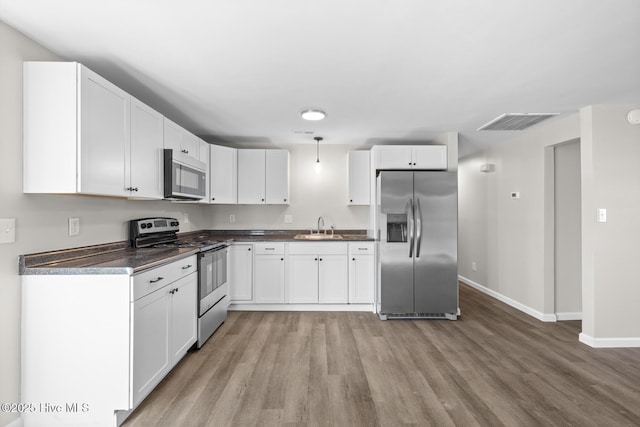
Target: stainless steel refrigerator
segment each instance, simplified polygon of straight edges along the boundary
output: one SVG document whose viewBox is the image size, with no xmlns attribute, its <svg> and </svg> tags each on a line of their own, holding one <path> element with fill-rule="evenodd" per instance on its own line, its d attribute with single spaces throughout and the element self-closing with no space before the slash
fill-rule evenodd
<svg viewBox="0 0 640 427">
<path fill-rule="evenodd" d="M 381 171 L 377 179 L 377 211 L 376 220 L 378 232 L 378 282 L 376 300 L 376 307 L 379 317 L 384 320 L 394 318 L 439 318 L 456 319 L 458 314 L 457 229 L 457 173 L 442 171 Z"/>
</svg>

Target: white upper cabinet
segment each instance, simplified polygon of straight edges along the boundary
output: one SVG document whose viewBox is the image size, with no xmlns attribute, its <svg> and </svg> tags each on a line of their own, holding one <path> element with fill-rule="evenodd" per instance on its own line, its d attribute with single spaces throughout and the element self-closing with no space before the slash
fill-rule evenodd
<svg viewBox="0 0 640 427">
<path fill-rule="evenodd" d="M 371 179 L 370 170 L 370 151 L 350 151 L 348 154 L 348 205 L 370 205 L 370 183 Z"/>
<path fill-rule="evenodd" d="M 195 159 L 200 159 L 199 153 L 200 143 L 200 139 L 188 131 L 172 121 L 165 117 L 164 118 L 164 149 L 171 149 L 179 151 Z"/>
<path fill-rule="evenodd" d="M 265 204 L 266 195 L 265 194 L 265 173 L 266 169 L 265 156 L 265 150 L 239 149 L 237 155 L 238 183 L 238 204 Z"/>
<path fill-rule="evenodd" d="M 131 97 L 125 92 L 82 65 L 74 62 L 25 62 L 24 67 L 24 168 L 23 191 L 27 193 L 75 193 L 114 196 L 129 196 L 130 178 L 129 162 L 130 148 L 130 115 Z"/>
<path fill-rule="evenodd" d="M 208 204 L 210 199 L 210 144 L 209 144 L 201 139 L 197 139 L 199 140 L 199 147 L 198 151 L 199 155 L 199 160 L 206 165 L 205 170 L 207 176 L 205 182 L 205 197 L 199 201 L 199 203 Z"/>
<path fill-rule="evenodd" d="M 238 150 L 234 148 L 214 145 L 210 145 L 210 169 L 209 173 L 210 181 L 210 203 L 215 204 L 234 204 L 238 203 L 237 192 L 238 187 L 237 182 L 237 160 Z"/>
<path fill-rule="evenodd" d="M 286 150 L 265 150 L 266 156 L 266 169 L 265 173 L 266 179 L 266 204 L 289 204 L 289 152 Z"/>
<path fill-rule="evenodd" d="M 239 149 L 237 153 L 238 189 L 238 204 L 289 204 L 289 154 L 287 150 Z"/>
<path fill-rule="evenodd" d="M 407 169 L 430 170 L 447 170 L 447 146 L 443 145 L 420 145 L 418 146 L 376 146 L 372 149 L 375 156 L 375 166 L 377 170 L 392 169 Z"/>
<path fill-rule="evenodd" d="M 163 199 L 163 179 L 163 116 L 159 113 L 136 99 L 131 97 L 131 144 L 130 169 L 131 173 L 129 190 L 132 196 L 151 199 Z"/>
</svg>

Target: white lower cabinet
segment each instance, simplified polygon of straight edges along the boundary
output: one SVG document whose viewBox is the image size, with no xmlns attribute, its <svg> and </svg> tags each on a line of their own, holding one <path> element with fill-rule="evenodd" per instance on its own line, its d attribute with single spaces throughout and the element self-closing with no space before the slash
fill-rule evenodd
<svg viewBox="0 0 640 427">
<path fill-rule="evenodd" d="M 350 304 L 371 304 L 374 302 L 375 264 L 374 243 L 369 243 L 364 242 L 360 243 L 349 243 L 349 297 L 348 299 Z"/>
<path fill-rule="evenodd" d="M 229 247 L 228 264 L 228 277 L 230 300 L 232 302 L 251 302 L 253 299 L 253 244 L 234 243 Z"/>
<path fill-rule="evenodd" d="M 347 243 L 335 243 L 289 243 L 289 303 L 347 303 L 348 297 L 348 278 Z"/>
<path fill-rule="evenodd" d="M 254 300 L 255 303 L 285 303 L 285 264 L 284 243 L 266 244 L 257 242 L 254 246 L 255 251 L 254 266 L 255 275 L 254 282 L 255 295 Z"/>
<path fill-rule="evenodd" d="M 134 295 L 143 295 L 132 303 L 133 344 L 132 359 L 132 397 L 134 409 L 165 376 L 195 342 L 197 337 L 197 286 L 196 259 L 194 257 L 173 263 L 146 272 L 133 278 Z M 159 289 L 150 289 L 157 283 L 165 283 Z M 136 291 L 142 287 L 143 291 Z"/>
</svg>

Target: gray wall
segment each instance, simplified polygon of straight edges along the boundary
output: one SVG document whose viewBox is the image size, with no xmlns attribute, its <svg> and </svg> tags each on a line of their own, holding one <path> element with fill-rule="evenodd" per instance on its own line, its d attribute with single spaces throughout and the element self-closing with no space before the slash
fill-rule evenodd
<svg viewBox="0 0 640 427">
<path fill-rule="evenodd" d="M 554 148 L 554 168 L 555 252 L 555 313 L 561 319 L 580 317 L 582 312 L 581 251 L 581 185 L 580 162 L 580 144 L 578 140 L 565 144 L 560 144 Z"/>
</svg>

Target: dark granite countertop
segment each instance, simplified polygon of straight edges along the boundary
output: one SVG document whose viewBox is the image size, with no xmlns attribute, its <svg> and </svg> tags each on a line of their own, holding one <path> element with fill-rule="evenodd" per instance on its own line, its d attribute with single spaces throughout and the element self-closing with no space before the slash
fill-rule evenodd
<svg viewBox="0 0 640 427">
<path fill-rule="evenodd" d="M 133 274 L 195 254 L 200 250 L 196 247 L 182 248 L 131 248 L 128 241 L 125 241 L 24 255 L 19 256 L 19 275 L 37 275 L 98 274 Z M 193 232 L 179 233 L 178 237 L 181 242 L 199 243 L 204 245 L 210 242 L 222 241 L 253 242 L 278 241 L 295 242 L 324 242 L 375 241 L 368 237 L 365 230 L 336 230 L 335 234 L 343 235 L 342 239 L 313 240 L 295 239 L 297 234 L 308 234 L 310 230 L 202 230 Z"/>
</svg>

